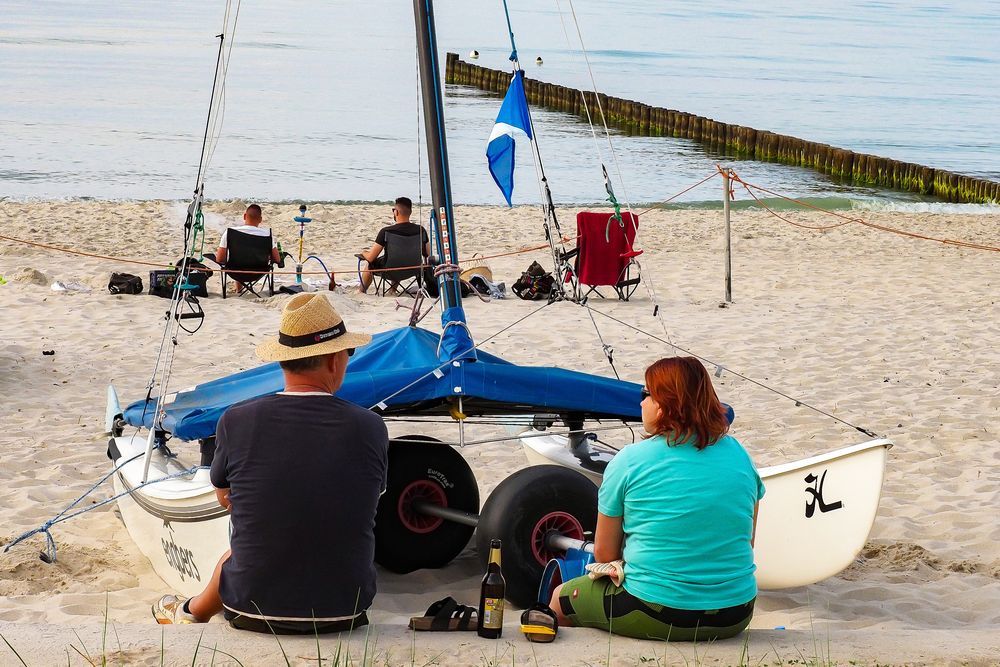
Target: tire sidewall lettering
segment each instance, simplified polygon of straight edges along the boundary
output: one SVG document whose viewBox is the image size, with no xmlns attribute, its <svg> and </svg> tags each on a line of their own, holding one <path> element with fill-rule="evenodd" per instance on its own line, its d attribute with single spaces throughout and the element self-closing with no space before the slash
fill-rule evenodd
<svg viewBox="0 0 1000 667">
<path fill-rule="evenodd" d="M 433 468 L 427 468 L 426 472 L 427 478 L 437 483 L 445 490 L 454 488 L 454 483 L 449 480 L 446 474 Z"/>
</svg>

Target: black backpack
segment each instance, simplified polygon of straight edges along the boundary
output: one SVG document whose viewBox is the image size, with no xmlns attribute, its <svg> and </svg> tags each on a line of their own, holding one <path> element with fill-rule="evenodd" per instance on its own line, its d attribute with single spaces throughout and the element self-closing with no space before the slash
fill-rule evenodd
<svg viewBox="0 0 1000 667">
<path fill-rule="evenodd" d="M 516 282 L 512 283 L 511 290 L 520 298 L 526 300 L 541 300 L 549 298 L 555 281 L 554 277 L 541 266 L 538 262 L 534 261 Z"/>
<path fill-rule="evenodd" d="M 140 294 L 143 290 L 143 286 L 142 279 L 138 276 L 125 273 L 113 273 L 108 284 L 108 289 L 111 294 Z"/>
</svg>

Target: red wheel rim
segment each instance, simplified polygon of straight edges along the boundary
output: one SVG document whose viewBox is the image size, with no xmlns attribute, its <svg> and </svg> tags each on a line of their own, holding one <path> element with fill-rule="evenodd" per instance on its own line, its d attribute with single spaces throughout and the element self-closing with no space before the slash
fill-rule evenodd
<svg viewBox="0 0 1000 667">
<path fill-rule="evenodd" d="M 536 524 L 531 535 L 531 542 L 532 554 L 540 565 L 546 565 L 550 559 L 560 556 L 561 552 L 550 550 L 545 543 L 548 533 L 555 531 L 570 538 L 580 540 L 584 539 L 584 529 L 577 518 L 566 512 L 556 511 L 544 515 Z"/>
<path fill-rule="evenodd" d="M 444 507 L 448 506 L 446 494 L 438 484 L 429 480 L 417 480 L 405 487 L 399 497 L 397 508 L 398 517 L 403 525 L 412 532 L 420 534 L 430 533 L 438 528 L 444 522 L 441 518 L 418 512 L 414 507 L 415 501 L 423 501 L 427 503 Z"/>
</svg>

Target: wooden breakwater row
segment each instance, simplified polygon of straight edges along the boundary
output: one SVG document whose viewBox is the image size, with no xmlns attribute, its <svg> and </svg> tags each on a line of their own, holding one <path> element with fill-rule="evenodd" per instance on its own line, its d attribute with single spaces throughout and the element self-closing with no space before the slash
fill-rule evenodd
<svg viewBox="0 0 1000 667">
<path fill-rule="evenodd" d="M 924 166 L 861 153 L 762 130 L 720 122 L 704 117 L 679 111 L 650 106 L 639 102 L 543 82 L 524 76 L 525 91 L 529 103 L 584 117 L 588 108 L 595 124 L 600 124 L 598 101 L 603 110 L 607 124 L 634 135 L 679 137 L 697 141 L 716 151 L 734 155 L 738 158 L 774 162 L 811 168 L 845 182 L 930 195 L 951 202 L 975 203 L 1000 202 L 1000 183 Z M 471 86 L 503 96 L 510 82 L 510 72 L 492 69 L 465 62 L 455 53 L 447 53 L 446 82 Z"/>
</svg>

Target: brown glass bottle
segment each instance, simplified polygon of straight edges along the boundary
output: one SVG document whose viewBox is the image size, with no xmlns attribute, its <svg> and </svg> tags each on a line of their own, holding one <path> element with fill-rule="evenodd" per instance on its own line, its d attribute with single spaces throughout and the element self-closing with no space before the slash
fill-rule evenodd
<svg viewBox="0 0 1000 667">
<path fill-rule="evenodd" d="M 505 589 L 505 582 L 501 569 L 501 541 L 494 538 L 491 542 L 488 568 L 482 581 L 478 613 L 479 621 L 478 636 L 493 639 L 501 637 L 502 633 Z"/>
</svg>

